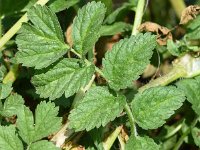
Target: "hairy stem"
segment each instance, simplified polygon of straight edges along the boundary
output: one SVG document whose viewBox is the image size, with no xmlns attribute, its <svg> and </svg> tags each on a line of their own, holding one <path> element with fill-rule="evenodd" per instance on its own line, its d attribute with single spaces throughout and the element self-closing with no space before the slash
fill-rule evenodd
<svg viewBox="0 0 200 150">
<path fill-rule="evenodd" d="M 174 149 L 172 150 L 179 150 L 181 146 L 184 141 L 185 137 L 189 136 L 188 135 L 195 126 L 197 123 L 199 119 L 199 117 L 196 117 L 193 121 L 190 126 L 182 135 L 179 139 L 175 146 L 174 145 Z"/>
<path fill-rule="evenodd" d="M 139 92 L 143 92 L 143 91 L 152 87 L 160 86 L 164 86 L 167 85 L 172 82 L 181 77 L 185 74 L 185 71 L 183 69 L 173 68 L 169 73 L 152 81 L 151 81 L 147 84 L 138 89 Z"/>
<path fill-rule="evenodd" d="M 182 18 L 181 17 L 182 12 L 186 7 L 184 0 L 170 0 L 170 2 L 178 18 Z"/>
<path fill-rule="evenodd" d="M 15 35 L 17 31 L 21 28 L 22 24 L 23 23 L 28 21 L 27 14 L 26 12 L 9 30 L 0 40 L 0 50 L 2 50 L 1 48 Z M 39 0 L 35 3 L 37 4 L 44 5 L 50 0 Z"/>
<path fill-rule="evenodd" d="M 127 102 L 124 108 L 128 116 L 130 124 L 131 130 L 131 134 L 134 134 L 132 135 L 137 136 L 137 131 L 135 123 L 135 120 L 132 113 L 130 108 L 128 104 Z"/>
<path fill-rule="evenodd" d="M 145 0 L 139 0 L 137 5 L 135 17 L 134 23 L 132 31 L 132 35 L 135 35 L 139 32 L 138 29 L 142 21 L 143 13 L 145 4 Z"/>
</svg>

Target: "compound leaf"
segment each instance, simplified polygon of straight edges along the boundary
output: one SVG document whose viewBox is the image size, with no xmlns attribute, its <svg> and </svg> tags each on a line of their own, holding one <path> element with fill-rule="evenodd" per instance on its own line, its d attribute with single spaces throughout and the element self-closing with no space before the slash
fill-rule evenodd
<svg viewBox="0 0 200 150">
<path fill-rule="evenodd" d="M 93 2 L 89 3 L 82 8 L 82 9 L 78 11 L 78 15 L 75 18 L 73 22 L 72 31 L 72 36 L 74 47 L 75 50 L 83 55 L 85 55 L 88 51 L 92 50 L 100 35 L 100 31 L 99 33 L 105 14 L 106 10 L 105 5 L 100 2 L 91 1 Z"/>
<path fill-rule="evenodd" d="M 31 67 L 35 67 L 36 69 L 40 69 L 48 66 L 52 63 L 56 61 L 66 53 L 69 48 L 69 46 L 64 43 L 64 40 L 61 28 L 55 14 L 46 6 L 42 6 L 38 5 L 35 7 L 31 8 L 28 12 L 28 17 L 32 23 L 33 24 L 24 24 L 21 29 L 18 36 L 17 35 L 16 41 L 19 50 L 16 55 L 16 60 L 20 63 L 21 63 L 25 66 Z"/>
<path fill-rule="evenodd" d="M 145 90 L 143 93 L 137 93 L 135 97 L 131 104 L 134 117 L 138 125 L 144 129 L 155 129 L 161 126 L 165 123 L 165 120 L 169 118 L 173 113 L 174 115 L 174 111 L 181 107 L 182 104 L 185 99 L 185 97 L 182 91 L 177 88 L 173 86 L 169 86 L 167 87 L 156 87 Z"/>
<path fill-rule="evenodd" d="M 51 150 L 59 150 L 59 148 L 57 147 L 52 143 L 45 140 L 41 140 L 43 141 L 39 141 L 34 143 L 30 145 L 29 150 L 46 150 L 44 149 Z"/>
<path fill-rule="evenodd" d="M 22 143 L 18 137 L 15 132 L 16 132 L 15 127 L 11 125 L 9 126 L 0 126 L 0 148 L 3 150 L 21 150 L 25 149 L 23 148 L 23 144 Z"/>
<path fill-rule="evenodd" d="M 12 94 L 14 95 L 10 95 L 5 101 L 4 106 L 3 104 L 3 109 L 1 113 L 1 115 L 6 117 L 10 117 L 17 114 L 18 110 L 19 110 L 23 107 L 24 101 L 23 99 L 20 95 L 16 94 Z"/>
<path fill-rule="evenodd" d="M 50 100 L 53 100 L 62 96 L 63 93 L 65 93 L 65 96 L 68 97 L 72 95 L 79 90 L 79 89 L 87 84 L 91 78 L 94 72 L 94 65 L 92 65 L 84 67 L 80 67 L 80 64 L 79 64 L 77 59 L 71 59 L 65 58 L 59 62 L 51 69 L 45 73 L 40 74 L 33 77 L 32 82 L 34 84 L 36 88 L 36 92 L 43 98 L 48 98 L 48 96 Z"/>
<path fill-rule="evenodd" d="M 32 112 L 26 107 L 23 108 L 18 115 L 17 124 L 18 130 L 19 128 L 19 133 L 23 140 L 28 144 L 43 138 L 53 133 L 58 130 L 61 126 L 61 119 L 60 117 L 56 117 L 58 114 L 58 107 L 55 107 L 55 104 L 50 102 L 47 103 L 44 101 L 37 106 L 35 114 L 35 123 L 34 121 Z"/>
<path fill-rule="evenodd" d="M 186 79 L 182 80 L 177 83 L 178 88 L 180 88 L 184 92 L 186 96 L 188 101 L 192 104 L 192 108 L 199 116 L 200 114 L 200 96 L 199 98 L 200 93 L 199 88 L 200 90 L 200 76 L 197 77 L 193 79 Z"/>
<path fill-rule="evenodd" d="M 128 39 L 124 39 L 119 42 L 113 46 L 112 50 L 106 53 L 105 59 L 103 61 L 103 71 L 106 78 L 109 84 L 113 89 L 117 90 L 125 88 L 129 85 L 130 85 L 132 81 L 138 79 L 140 74 L 142 74 L 142 73 L 149 62 L 149 60 L 151 57 L 153 53 L 153 49 L 154 49 L 156 45 L 156 41 L 155 36 L 152 35 L 148 33 L 144 34 L 139 34 L 135 36 L 133 36 Z"/>
<path fill-rule="evenodd" d="M 70 128 L 74 128 L 76 131 L 80 131 L 86 129 L 87 131 L 92 129 L 95 127 L 105 126 L 108 122 L 114 120 L 120 113 L 123 110 L 125 99 L 123 96 L 115 96 L 110 93 L 107 87 L 93 87 L 88 91 L 83 99 L 75 107 L 70 113 L 69 118 L 69 124 Z"/>
<path fill-rule="evenodd" d="M 124 149 L 129 150 L 159 150 L 160 148 L 160 146 L 155 143 L 154 140 L 146 136 L 144 137 L 138 137 L 140 136 L 135 137 L 132 135 L 129 139 L 126 145 L 126 148 Z"/>
</svg>

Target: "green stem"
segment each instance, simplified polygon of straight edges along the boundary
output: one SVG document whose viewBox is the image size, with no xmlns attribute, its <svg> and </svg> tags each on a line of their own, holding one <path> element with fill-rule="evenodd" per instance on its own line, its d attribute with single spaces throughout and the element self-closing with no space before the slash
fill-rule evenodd
<svg viewBox="0 0 200 150">
<path fill-rule="evenodd" d="M 100 74 L 104 79 L 105 77 L 105 76 L 101 70 L 97 67 L 95 65 L 95 71 Z M 73 49 L 69 50 L 72 52 L 80 58 L 82 58 L 82 56 Z M 86 59 L 84 59 L 84 60 L 87 65 L 91 65 L 93 63 L 91 62 Z"/>
<path fill-rule="evenodd" d="M 174 149 L 172 150 L 179 150 L 181 146 L 184 141 L 185 137 L 189 136 L 188 135 L 195 126 L 197 123 L 199 119 L 199 117 L 196 117 L 193 121 L 190 126 L 182 135 L 179 139 L 175 146 L 174 145 Z"/>
<path fill-rule="evenodd" d="M 134 134 L 132 135 L 137 136 L 137 131 L 135 123 L 135 120 L 132 113 L 130 108 L 128 104 L 127 102 L 124 108 L 128 116 L 130 124 L 131 130 L 131 134 Z"/>
<path fill-rule="evenodd" d="M 22 24 L 23 23 L 28 21 L 27 13 L 26 13 L 9 29 L 9 30 L 0 40 L 0 50 L 2 50 L 1 48 L 15 35 L 17 31 L 21 28 Z M 44 5 L 50 0 L 39 0 L 35 3 L 37 4 Z"/>
<path fill-rule="evenodd" d="M 122 129 L 122 126 L 120 126 L 116 128 L 114 132 L 113 130 L 113 133 L 110 135 L 108 137 L 104 143 L 103 141 L 103 144 L 104 150 L 110 150 L 110 149 L 118 136 L 120 133 Z"/>
<path fill-rule="evenodd" d="M 182 18 L 181 17 L 182 12 L 186 7 L 184 0 L 170 0 L 170 2 L 172 6 L 173 7 L 176 14 L 178 18 Z"/>
<path fill-rule="evenodd" d="M 154 80 L 149 82 L 149 83 L 145 85 L 138 89 L 140 90 L 137 91 L 142 92 L 143 92 L 143 91 L 152 87 L 160 86 L 164 86 L 167 85 L 172 82 L 179 78 L 184 76 L 185 74 L 185 70 L 181 68 L 180 69 L 175 67 L 176 68 L 174 68 L 167 74 Z"/>
<path fill-rule="evenodd" d="M 4 83 L 12 82 L 13 83 L 16 79 L 18 75 L 18 65 L 16 64 L 14 64 L 10 69 L 6 76 L 4 77 L 3 82 Z"/>
<path fill-rule="evenodd" d="M 139 32 L 138 29 L 141 24 L 144 11 L 143 13 L 144 9 L 145 3 L 145 0 L 139 0 L 137 5 L 135 17 L 134 23 L 132 31 L 132 35 L 135 35 Z"/>
</svg>

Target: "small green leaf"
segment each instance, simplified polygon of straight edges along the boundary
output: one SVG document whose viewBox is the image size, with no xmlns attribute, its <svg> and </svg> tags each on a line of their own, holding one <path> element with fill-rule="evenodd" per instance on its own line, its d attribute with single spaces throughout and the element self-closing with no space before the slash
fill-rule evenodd
<svg viewBox="0 0 200 150">
<path fill-rule="evenodd" d="M 69 48 L 69 46 L 64 43 L 64 39 L 62 31 L 58 21 L 55 14 L 47 7 L 45 6 L 36 5 L 36 7 L 32 7 L 28 13 L 28 17 L 32 23 L 33 24 L 24 24 L 21 29 L 16 39 L 16 41 L 19 50 L 16 55 L 16 60 L 20 63 L 21 63 L 25 66 L 31 67 L 35 67 L 36 69 L 40 69 L 48 66 L 59 59 L 61 57 L 66 53 Z"/>
<path fill-rule="evenodd" d="M 118 16 L 124 12 L 126 10 L 131 10 L 129 9 L 133 7 L 133 5 L 129 3 L 123 3 L 123 5 L 122 6 L 118 8 L 109 15 L 107 16 L 104 22 L 104 24 L 110 24 L 114 23 Z"/>
<path fill-rule="evenodd" d="M 9 95 L 11 92 L 13 88 L 12 87 L 12 83 L 8 83 L 4 84 L 5 83 L 0 83 L 0 99 L 4 99 L 9 96 Z"/>
<path fill-rule="evenodd" d="M 92 1 L 91 3 L 87 3 L 87 5 L 83 6 L 83 8 L 78 11 L 78 15 L 75 18 L 73 22 L 72 31 L 72 36 L 74 47 L 75 50 L 83 55 L 85 55 L 88 51 L 92 50 L 95 44 L 100 36 L 100 32 L 99 32 L 105 15 L 106 9 L 104 5 L 100 2 L 98 2 Z"/>
<path fill-rule="evenodd" d="M 108 36 L 117 34 L 122 32 L 129 31 L 132 29 L 132 26 L 129 24 L 122 22 L 117 22 L 111 25 L 105 25 L 101 27 L 100 34 L 102 36 Z"/>
<path fill-rule="evenodd" d="M 124 39 L 119 42 L 113 46 L 112 50 L 107 52 L 105 56 L 105 59 L 103 59 L 103 72 L 109 84 L 112 88 L 116 90 L 123 89 L 130 85 L 132 81 L 138 79 L 140 74 L 142 74 L 145 68 L 150 61 L 149 60 L 151 57 L 153 53 L 153 49 L 154 49 L 156 45 L 156 41 L 155 36 L 152 35 L 148 33 L 144 34 L 138 34 L 137 36 L 133 36 L 128 39 Z"/>
<path fill-rule="evenodd" d="M 48 4 L 50 8 L 53 12 L 59 12 L 65 9 L 67 9 L 72 6 L 78 3 L 80 0 L 51 0 L 51 2 L 50 0 Z"/>
<path fill-rule="evenodd" d="M 173 113 L 174 115 L 174 111 L 181 107 L 182 104 L 185 99 L 184 93 L 180 90 L 177 88 L 173 86 L 169 86 L 167 87 L 156 87 L 145 90 L 143 93 L 137 93 L 135 97 L 131 104 L 132 106 L 132 111 L 135 119 L 138 125 L 144 129 L 155 129 L 161 126 L 165 123 L 165 120 L 169 118 Z"/>
<path fill-rule="evenodd" d="M 124 106 L 125 98 L 124 96 L 115 96 L 110 93 L 107 87 L 93 87 L 87 92 L 85 96 L 75 107 L 70 113 L 69 118 L 69 126 L 70 128 L 74 128 L 76 131 L 80 131 L 85 129 L 88 131 L 96 127 L 104 126 L 109 122 L 115 119 L 122 111 Z"/>
<path fill-rule="evenodd" d="M 23 145 L 19 138 L 18 137 L 15 132 L 16 132 L 15 127 L 11 125 L 9 126 L 0 126 L 0 146 L 1 150 L 24 150 Z"/>
<path fill-rule="evenodd" d="M 34 143 L 30 145 L 29 150 L 58 150 L 60 149 L 56 147 L 53 143 L 49 142 L 46 140 L 41 140 L 43 141 L 39 141 Z"/>
<path fill-rule="evenodd" d="M 182 80 L 177 83 L 178 88 L 179 88 L 184 91 L 182 92 L 185 93 L 186 96 L 188 101 L 192 104 L 192 108 L 199 116 L 200 114 L 200 90 L 199 92 L 200 86 L 200 76 L 199 76 L 192 79 L 186 79 Z"/>
<path fill-rule="evenodd" d="M 3 104 L 3 109 L 1 113 L 1 115 L 6 117 L 10 117 L 17 114 L 17 112 L 23 107 L 24 101 L 23 99 L 20 95 L 16 94 L 12 94 L 14 95 L 10 95 L 5 101 L 4 106 Z"/>
<path fill-rule="evenodd" d="M 90 80 L 91 79 L 94 72 L 94 65 L 92 65 L 84 67 L 80 67 L 80 64 L 77 62 L 80 60 L 75 59 L 71 59 L 65 58 L 59 62 L 51 69 L 45 73 L 40 74 L 33 77 L 32 82 L 35 86 L 36 88 L 36 92 L 43 98 L 48 98 L 48 96 L 50 100 L 53 100 L 60 97 L 65 93 L 65 96 L 68 97 L 72 95 L 77 92 L 80 88 L 85 86 Z"/>
<path fill-rule="evenodd" d="M 192 136 L 196 145 L 199 147 L 200 147 L 200 135 L 199 137 L 200 133 L 200 129 L 196 127 L 192 129 Z"/>
<path fill-rule="evenodd" d="M 140 136 L 135 137 L 132 135 L 129 139 L 126 145 L 125 149 L 128 150 L 159 150 L 160 148 L 160 146 L 155 143 L 154 140 L 146 136 L 144 137 L 138 137 Z"/>
<path fill-rule="evenodd" d="M 60 117 L 56 117 L 58 114 L 58 107 L 55 107 L 55 104 L 50 102 L 47 103 L 43 101 L 37 106 L 35 114 L 35 123 L 34 121 L 32 112 L 26 107 L 24 106 L 21 110 L 18 115 L 17 124 L 17 128 L 19 129 L 19 133 L 23 140 L 28 144 L 41 139 L 57 131 L 61 126 L 61 119 Z"/>
</svg>

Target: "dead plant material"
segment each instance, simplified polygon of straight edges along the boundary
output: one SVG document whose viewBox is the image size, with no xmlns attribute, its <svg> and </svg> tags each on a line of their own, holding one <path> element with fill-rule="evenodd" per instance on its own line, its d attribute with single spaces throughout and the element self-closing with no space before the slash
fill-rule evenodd
<svg viewBox="0 0 200 150">
<path fill-rule="evenodd" d="M 170 31 L 168 28 L 161 26 L 158 24 L 150 22 L 146 22 L 142 24 L 141 24 L 139 28 L 139 31 L 142 31 L 155 32 L 157 36 L 157 41 L 159 44 L 160 45 L 165 45 L 167 44 L 167 40 L 170 39 L 172 39 L 171 29 Z"/>
<path fill-rule="evenodd" d="M 195 19 L 197 15 L 200 14 L 200 6 L 196 5 L 192 5 L 186 8 L 182 11 L 181 19 L 179 24 L 187 24 L 189 21 L 194 19 L 194 17 Z"/>
</svg>

